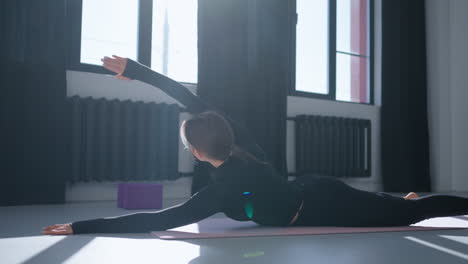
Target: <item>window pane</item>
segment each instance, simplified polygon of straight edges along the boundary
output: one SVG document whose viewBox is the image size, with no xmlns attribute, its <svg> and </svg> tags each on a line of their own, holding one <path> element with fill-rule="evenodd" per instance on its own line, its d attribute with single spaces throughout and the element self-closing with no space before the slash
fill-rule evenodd
<svg viewBox="0 0 468 264">
<path fill-rule="evenodd" d="M 118 55 L 123 57 L 127 57 L 135 60 L 137 56 L 137 47 L 138 1 L 116 0 L 83 0 L 81 47 L 81 55 L 80 59 L 81 63 L 101 65 L 100 59 L 104 56 Z"/>
<path fill-rule="evenodd" d="M 368 58 L 360 57 L 337 53 L 336 58 L 336 99 L 342 101 L 365 103 L 369 103 L 368 80 Z"/>
<path fill-rule="evenodd" d="M 296 33 L 296 90 L 324 94 L 328 94 L 328 80 L 327 82 L 328 69 L 328 0 L 297 0 L 297 5 L 298 21 Z"/>
<path fill-rule="evenodd" d="M 364 55 L 368 55 L 368 40 L 367 36 L 368 28 L 368 15 L 367 6 L 368 0 L 337 0 L 337 50 L 339 51 Z"/>
<path fill-rule="evenodd" d="M 180 82 L 197 83 L 198 64 L 197 49 L 197 0 L 154 0 L 153 5 L 153 23 L 151 68 Z"/>
</svg>

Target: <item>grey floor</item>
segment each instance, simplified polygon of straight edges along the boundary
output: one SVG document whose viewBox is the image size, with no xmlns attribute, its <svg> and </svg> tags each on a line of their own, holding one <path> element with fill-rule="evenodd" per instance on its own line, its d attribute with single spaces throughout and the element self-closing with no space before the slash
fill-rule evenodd
<svg viewBox="0 0 468 264">
<path fill-rule="evenodd" d="M 261 264 L 266 263 L 383 263 L 426 263 L 468 263 L 468 229 L 455 230 L 345 234 L 297 236 L 238 238 L 173 241 L 158 240 L 148 234 L 103 234 L 60 236 L 46 236 L 39 233 L 42 227 L 50 225 L 94 218 L 120 215 L 135 212 L 116 208 L 115 202 L 96 202 L 92 203 L 74 203 L 62 205 L 51 205 L 0 207 L 0 263 L 150 263 L 206 263 L 210 264 L 249 263 Z"/>
</svg>

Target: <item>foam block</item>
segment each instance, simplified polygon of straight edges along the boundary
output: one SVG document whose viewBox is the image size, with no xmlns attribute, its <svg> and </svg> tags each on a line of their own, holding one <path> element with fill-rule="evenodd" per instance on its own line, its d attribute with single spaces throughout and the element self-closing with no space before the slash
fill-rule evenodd
<svg viewBox="0 0 468 264">
<path fill-rule="evenodd" d="M 118 186 L 118 194 L 117 205 L 119 208 L 130 209 L 162 209 L 162 202 L 163 186 L 160 184 L 136 183 L 120 183 Z"/>
</svg>

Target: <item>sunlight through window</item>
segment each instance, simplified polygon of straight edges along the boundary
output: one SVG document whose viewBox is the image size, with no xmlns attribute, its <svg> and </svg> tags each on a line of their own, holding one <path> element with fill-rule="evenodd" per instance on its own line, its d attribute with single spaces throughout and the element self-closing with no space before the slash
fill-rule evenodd
<svg viewBox="0 0 468 264">
<path fill-rule="evenodd" d="M 296 38 L 296 90 L 324 94 L 328 94 L 328 80 L 327 82 L 328 71 L 328 0 L 297 0 L 297 8 L 298 18 Z"/>
<path fill-rule="evenodd" d="M 197 47 L 197 0 L 153 0 L 153 23 L 151 68 L 180 82 L 193 83 L 197 83 L 198 64 Z"/>
<path fill-rule="evenodd" d="M 44 236 L 39 236 L 22 237 L 4 238 L 0 238 L 0 253 L 3 251 L 9 254 L 1 254 L 1 263 L 22 263 L 32 259 L 36 256 L 40 254 L 44 251 L 53 246 L 61 241 L 67 237 L 63 236 Z M 15 252 L 15 254 L 11 254 L 11 252 Z"/>
<path fill-rule="evenodd" d="M 135 60 L 137 56 L 138 8 L 138 1 L 116 0 L 101 0 L 97 1 L 89 0 L 83 0 L 82 17 L 81 52 L 80 61 L 83 63 L 98 65 L 103 64 L 100 60 L 103 56 L 115 54 L 124 57 L 130 58 Z"/>
</svg>

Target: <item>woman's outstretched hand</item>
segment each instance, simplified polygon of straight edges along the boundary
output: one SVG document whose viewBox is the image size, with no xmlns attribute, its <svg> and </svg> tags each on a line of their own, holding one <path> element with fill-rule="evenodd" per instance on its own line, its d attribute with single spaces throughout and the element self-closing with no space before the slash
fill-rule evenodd
<svg viewBox="0 0 468 264">
<path fill-rule="evenodd" d="M 103 67 L 113 72 L 117 73 L 116 78 L 122 80 L 131 80 L 131 79 L 124 76 L 122 74 L 125 70 L 127 62 L 127 58 L 123 58 L 115 55 L 112 55 L 113 58 L 111 58 L 106 56 L 102 59 L 101 60 L 103 63 Z"/>
<path fill-rule="evenodd" d="M 73 230 L 72 229 L 71 224 L 57 224 L 52 226 L 44 227 L 42 230 L 42 234 L 47 235 L 68 235 L 73 234 Z"/>
</svg>

